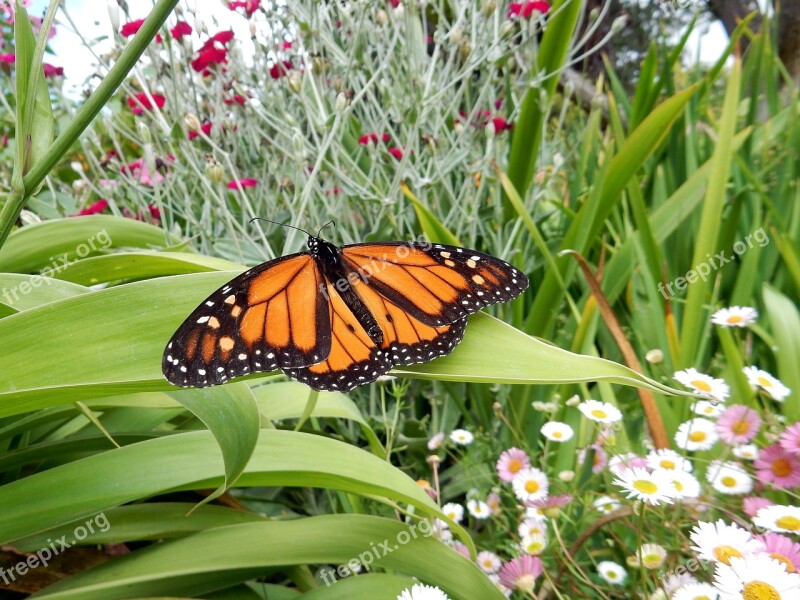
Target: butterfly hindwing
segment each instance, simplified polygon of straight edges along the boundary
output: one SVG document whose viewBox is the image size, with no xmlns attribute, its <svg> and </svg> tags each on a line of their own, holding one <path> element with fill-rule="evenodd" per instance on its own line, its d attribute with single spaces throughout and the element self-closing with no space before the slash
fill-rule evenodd
<svg viewBox="0 0 800 600">
<path fill-rule="evenodd" d="M 169 382 L 184 387 L 203 387 L 223 383 L 229 379 L 250 373 L 315 364 L 327 356 L 331 347 L 331 328 L 330 315 L 323 289 L 323 277 L 313 256 L 308 253 L 299 253 L 264 263 L 244 273 L 213 293 L 181 325 L 168 344 L 162 360 L 162 369 Z"/>
</svg>

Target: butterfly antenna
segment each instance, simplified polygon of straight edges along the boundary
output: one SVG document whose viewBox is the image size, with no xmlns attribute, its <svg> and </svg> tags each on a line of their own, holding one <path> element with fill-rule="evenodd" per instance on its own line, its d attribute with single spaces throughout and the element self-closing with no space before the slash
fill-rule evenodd
<svg viewBox="0 0 800 600">
<path fill-rule="evenodd" d="M 317 237 L 320 237 L 320 235 L 323 229 L 330 225 L 336 226 L 335 221 L 332 220 L 321 226 L 318 232 Z"/>
<path fill-rule="evenodd" d="M 304 233 L 309 236 L 313 237 L 313 235 L 305 230 L 295 226 L 289 224 L 273 221 L 265 218 L 259 217 L 255 217 L 251 219 L 250 218 L 249 223 L 251 223 L 256 220 L 260 220 L 277 225 L 295 229 Z"/>
</svg>

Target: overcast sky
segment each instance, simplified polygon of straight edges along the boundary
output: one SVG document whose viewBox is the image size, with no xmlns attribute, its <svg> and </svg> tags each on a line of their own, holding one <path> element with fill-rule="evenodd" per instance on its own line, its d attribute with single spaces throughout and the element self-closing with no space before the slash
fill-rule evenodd
<svg viewBox="0 0 800 600">
<path fill-rule="evenodd" d="M 57 34 L 50 43 L 55 55 L 47 57 L 46 61 L 65 69 L 65 91 L 69 96 L 78 97 L 86 79 L 96 71 L 96 60 L 65 21 L 60 13 L 57 19 Z M 100 54 L 111 47 L 111 25 L 106 2 L 102 0 L 64 0 L 67 10 L 85 38 L 95 42 L 95 50 Z M 220 0 L 189 0 L 201 8 L 200 13 L 212 32 L 224 29 L 233 29 L 242 43 L 249 43 L 248 21 L 239 14 L 229 11 Z M 724 48 L 728 39 L 721 25 L 717 21 L 706 31 L 694 31 L 684 58 L 691 63 L 698 55 L 703 62 L 713 63 Z M 129 3 L 132 19 L 144 18 L 153 4 L 142 0 L 135 0 Z M 34 0 L 28 12 L 41 17 L 47 5 L 47 0 Z M 211 25 L 213 20 L 217 21 L 219 29 Z M 682 4 L 688 0 L 673 0 Z"/>
</svg>

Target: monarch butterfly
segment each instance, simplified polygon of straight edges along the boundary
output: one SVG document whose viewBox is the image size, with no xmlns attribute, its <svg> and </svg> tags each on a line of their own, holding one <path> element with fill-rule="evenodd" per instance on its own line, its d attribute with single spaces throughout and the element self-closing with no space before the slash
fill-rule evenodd
<svg viewBox="0 0 800 600">
<path fill-rule="evenodd" d="M 426 362 L 449 353 L 462 340 L 467 316 L 490 304 L 511 300 L 527 288 L 528 280 L 522 272 L 502 260 L 473 250 L 423 241 L 362 243 L 338 247 L 320 237 L 301 230 L 308 235 L 308 250 L 269 261 L 244 272 L 213 293 L 193 311 L 168 342 L 161 362 L 166 380 L 180 387 L 203 387 L 221 384 L 236 376 L 279 369 L 289 376 L 317 390 L 345 391 L 374 381 L 394 366 Z"/>
</svg>

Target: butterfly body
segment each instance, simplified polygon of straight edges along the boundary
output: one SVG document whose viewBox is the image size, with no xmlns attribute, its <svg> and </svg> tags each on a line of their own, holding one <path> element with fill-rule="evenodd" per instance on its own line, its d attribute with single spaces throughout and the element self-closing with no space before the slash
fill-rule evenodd
<svg viewBox="0 0 800 600">
<path fill-rule="evenodd" d="M 181 387 L 206 387 L 249 373 L 282 369 L 286 374 L 319 390 L 345 391 L 373 381 L 396 365 L 420 363 L 448 354 L 463 337 L 467 316 L 485 306 L 514 298 L 529 285 L 525 275 L 502 260 L 468 249 L 425 242 L 383 242 L 337 246 L 317 236 L 308 235 L 308 251 L 283 257 L 255 266 L 213 293 L 184 321 L 166 346 L 161 366 L 167 380 Z"/>
</svg>

